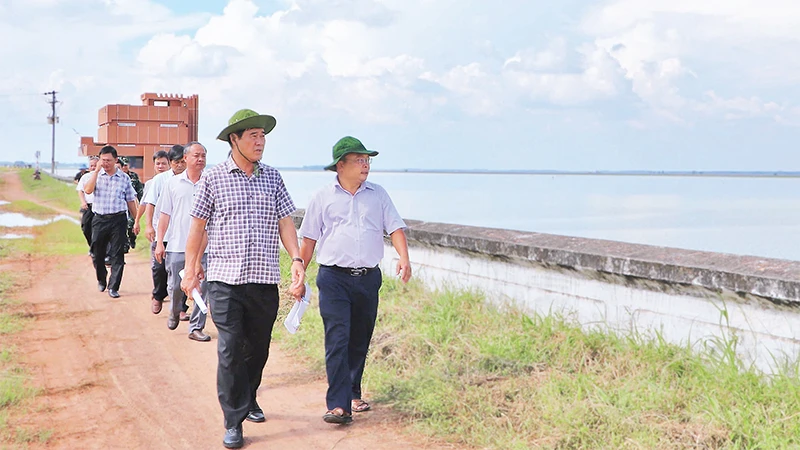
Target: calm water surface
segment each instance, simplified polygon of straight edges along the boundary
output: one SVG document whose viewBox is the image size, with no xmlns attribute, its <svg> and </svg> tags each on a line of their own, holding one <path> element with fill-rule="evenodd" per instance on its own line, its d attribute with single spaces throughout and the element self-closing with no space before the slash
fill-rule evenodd
<svg viewBox="0 0 800 450">
<path fill-rule="evenodd" d="M 373 172 L 369 179 L 386 187 L 402 216 L 412 219 L 613 240 L 672 247 L 800 260 L 800 246 L 794 243 L 800 235 L 800 178 L 724 178 L 628 176 L 498 175 L 381 173 Z M 333 180 L 333 174 L 321 172 L 283 171 L 284 180 L 298 207 L 305 207 L 314 191 Z"/>
<path fill-rule="evenodd" d="M 538 232 L 700 250 L 800 260 L 800 245 L 795 243 L 800 235 L 800 178 L 733 178 L 709 177 L 514 175 L 387 173 L 373 172 L 369 179 L 384 186 L 392 197 L 401 215 L 410 219 Z M 312 193 L 333 180 L 334 173 L 282 170 L 285 183 L 298 207 L 305 208 Z M 65 175 L 74 175 L 75 170 L 67 169 Z"/>
</svg>

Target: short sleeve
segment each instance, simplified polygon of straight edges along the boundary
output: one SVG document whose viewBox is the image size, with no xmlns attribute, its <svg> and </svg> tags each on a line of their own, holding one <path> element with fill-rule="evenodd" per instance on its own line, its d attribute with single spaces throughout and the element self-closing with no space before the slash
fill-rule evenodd
<svg viewBox="0 0 800 450">
<path fill-rule="evenodd" d="M 280 219 L 284 218 L 295 212 L 296 208 L 280 174 L 276 169 L 275 173 L 276 179 L 275 201 L 277 217 Z"/>
<path fill-rule="evenodd" d="M 146 189 L 141 203 L 147 203 L 153 205 L 155 205 L 157 201 L 157 193 L 158 189 L 157 186 L 160 180 L 159 176 L 162 174 L 158 174 L 152 179 L 148 181 L 150 187 Z"/>
<path fill-rule="evenodd" d="M 142 203 L 145 203 L 145 200 L 152 184 L 152 179 L 144 183 L 144 191 L 142 199 Z"/>
<path fill-rule="evenodd" d="M 192 206 L 189 214 L 193 217 L 204 220 L 209 220 L 214 210 L 215 195 L 214 194 L 214 183 L 213 176 L 209 173 L 204 173 L 196 186 Z"/>
<path fill-rule="evenodd" d="M 397 230 L 403 228 L 407 228 L 405 223 L 396 209 L 391 199 L 386 191 L 381 187 L 380 191 L 381 193 L 381 202 L 383 213 L 383 226 L 385 231 L 390 235 Z"/>
<path fill-rule="evenodd" d="M 323 221 L 322 214 L 322 207 L 319 194 L 315 194 L 310 201 L 305 211 L 299 232 L 300 236 L 306 238 L 318 241 L 322 234 L 322 225 Z"/>
<path fill-rule="evenodd" d="M 128 202 L 132 201 L 137 200 L 137 196 L 130 179 L 127 175 L 125 175 L 125 179 L 127 180 L 125 191 L 125 200 Z"/>
<path fill-rule="evenodd" d="M 174 189 L 173 187 L 176 183 L 171 180 L 178 180 L 174 177 L 167 182 L 160 197 L 158 201 L 158 208 L 160 212 L 165 214 L 169 216 L 172 216 L 174 200 Z"/>
</svg>

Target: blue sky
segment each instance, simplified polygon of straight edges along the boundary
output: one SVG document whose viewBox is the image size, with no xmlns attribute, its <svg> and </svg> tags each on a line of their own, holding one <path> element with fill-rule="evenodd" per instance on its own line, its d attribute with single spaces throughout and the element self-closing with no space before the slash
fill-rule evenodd
<svg viewBox="0 0 800 450">
<path fill-rule="evenodd" d="M 97 109 L 108 103 L 138 103 L 141 92 L 200 94 L 200 139 L 210 148 L 209 161 L 218 163 L 227 153 L 226 144 L 213 140 L 235 110 L 244 107 L 275 115 L 279 124 L 269 136 L 265 162 L 279 166 L 327 164 L 332 144 L 343 135 L 354 135 L 381 153 L 374 167 L 606 170 L 800 170 L 800 153 L 793 151 L 800 124 L 800 57 L 795 56 L 800 39 L 800 4 L 792 0 L 626 0 L 538 2 L 517 0 L 499 2 L 440 0 L 151 1 L 137 0 L 0 0 L 0 42 L 0 59 L 0 131 L 10 139 L 0 150 L 0 160 L 32 159 L 37 149 L 50 156 L 49 106 L 41 92 L 58 90 L 60 123 L 57 127 L 57 161 L 78 162 L 79 135 L 97 135 Z"/>
</svg>

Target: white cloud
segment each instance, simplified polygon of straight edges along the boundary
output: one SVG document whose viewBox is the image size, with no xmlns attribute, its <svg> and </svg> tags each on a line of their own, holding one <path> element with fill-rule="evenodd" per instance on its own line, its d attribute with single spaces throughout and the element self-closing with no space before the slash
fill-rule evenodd
<svg viewBox="0 0 800 450">
<path fill-rule="evenodd" d="M 568 51 L 566 40 L 562 37 L 551 38 L 547 48 L 540 50 L 532 48 L 517 51 L 513 57 L 507 59 L 504 64 L 504 68 L 519 68 L 523 70 L 550 71 L 554 71 L 562 69 L 566 60 Z"/>
<path fill-rule="evenodd" d="M 656 114 L 676 122 L 700 120 L 694 112 L 702 112 L 704 117 L 719 117 L 727 119 L 769 115 L 778 109 L 773 100 L 761 100 L 758 95 L 727 97 L 714 92 L 729 90 L 727 85 L 715 85 L 720 76 L 708 77 L 709 73 L 728 76 L 740 86 L 749 86 L 755 91 L 771 88 L 776 84 L 794 84 L 800 77 L 800 65 L 794 63 L 794 46 L 782 47 L 777 43 L 800 40 L 800 5 L 790 0 L 712 0 L 701 2 L 682 0 L 655 0 L 644 2 L 629 0 L 612 0 L 583 17 L 582 29 L 619 62 L 631 84 L 632 91 Z"/>
<path fill-rule="evenodd" d="M 213 124 L 225 123 L 232 111 L 245 106 L 279 115 L 281 124 L 320 120 L 340 126 L 369 129 L 384 125 L 412 127 L 440 125 L 460 136 L 459 121 L 492 118 L 496 124 L 522 123 L 547 117 L 544 132 L 564 131 L 563 124 L 591 124 L 592 131 L 621 127 L 638 131 L 708 121 L 761 119 L 784 125 L 800 124 L 799 98 L 791 89 L 800 79 L 800 61 L 793 57 L 800 35 L 800 7 L 788 1 L 608 0 L 596 8 L 565 11 L 559 3 L 553 16 L 532 27 L 530 21 L 551 11 L 528 1 L 514 0 L 500 8 L 486 3 L 460 3 L 453 0 L 297 0 L 272 3 L 272 10 L 259 9 L 253 0 L 229 0 L 222 13 L 175 14 L 166 3 L 153 0 L 17 0 L 0 3 L 0 40 L 17 44 L 0 46 L 0 92 L 26 92 L 0 101 L 0 117 L 38 124 L 47 113 L 41 91 L 60 90 L 62 120 L 86 134 L 95 133 L 97 109 L 107 103 L 136 103 L 142 91 L 196 93 L 201 97 L 201 139 L 213 139 Z M 579 26 L 577 30 L 562 25 L 564 16 Z"/>
</svg>

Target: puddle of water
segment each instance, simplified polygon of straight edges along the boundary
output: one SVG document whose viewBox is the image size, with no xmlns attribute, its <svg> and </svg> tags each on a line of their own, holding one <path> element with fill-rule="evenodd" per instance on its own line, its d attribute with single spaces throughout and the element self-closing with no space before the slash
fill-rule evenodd
<svg viewBox="0 0 800 450">
<path fill-rule="evenodd" d="M 31 239 L 35 237 L 33 235 L 21 234 L 0 234 L 0 239 Z"/>
<path fill-rule="evenodd" d="M 0 227 L 30 227 L 46 225 L 59 220 L 67 220 L 79 225 L 81 225 L 79 221 L 71 217 L 64 215 L 60 215 L 47 219 L 37 219 L 31 218 L 19 213 L 0 213 Z"/>
</svg>

